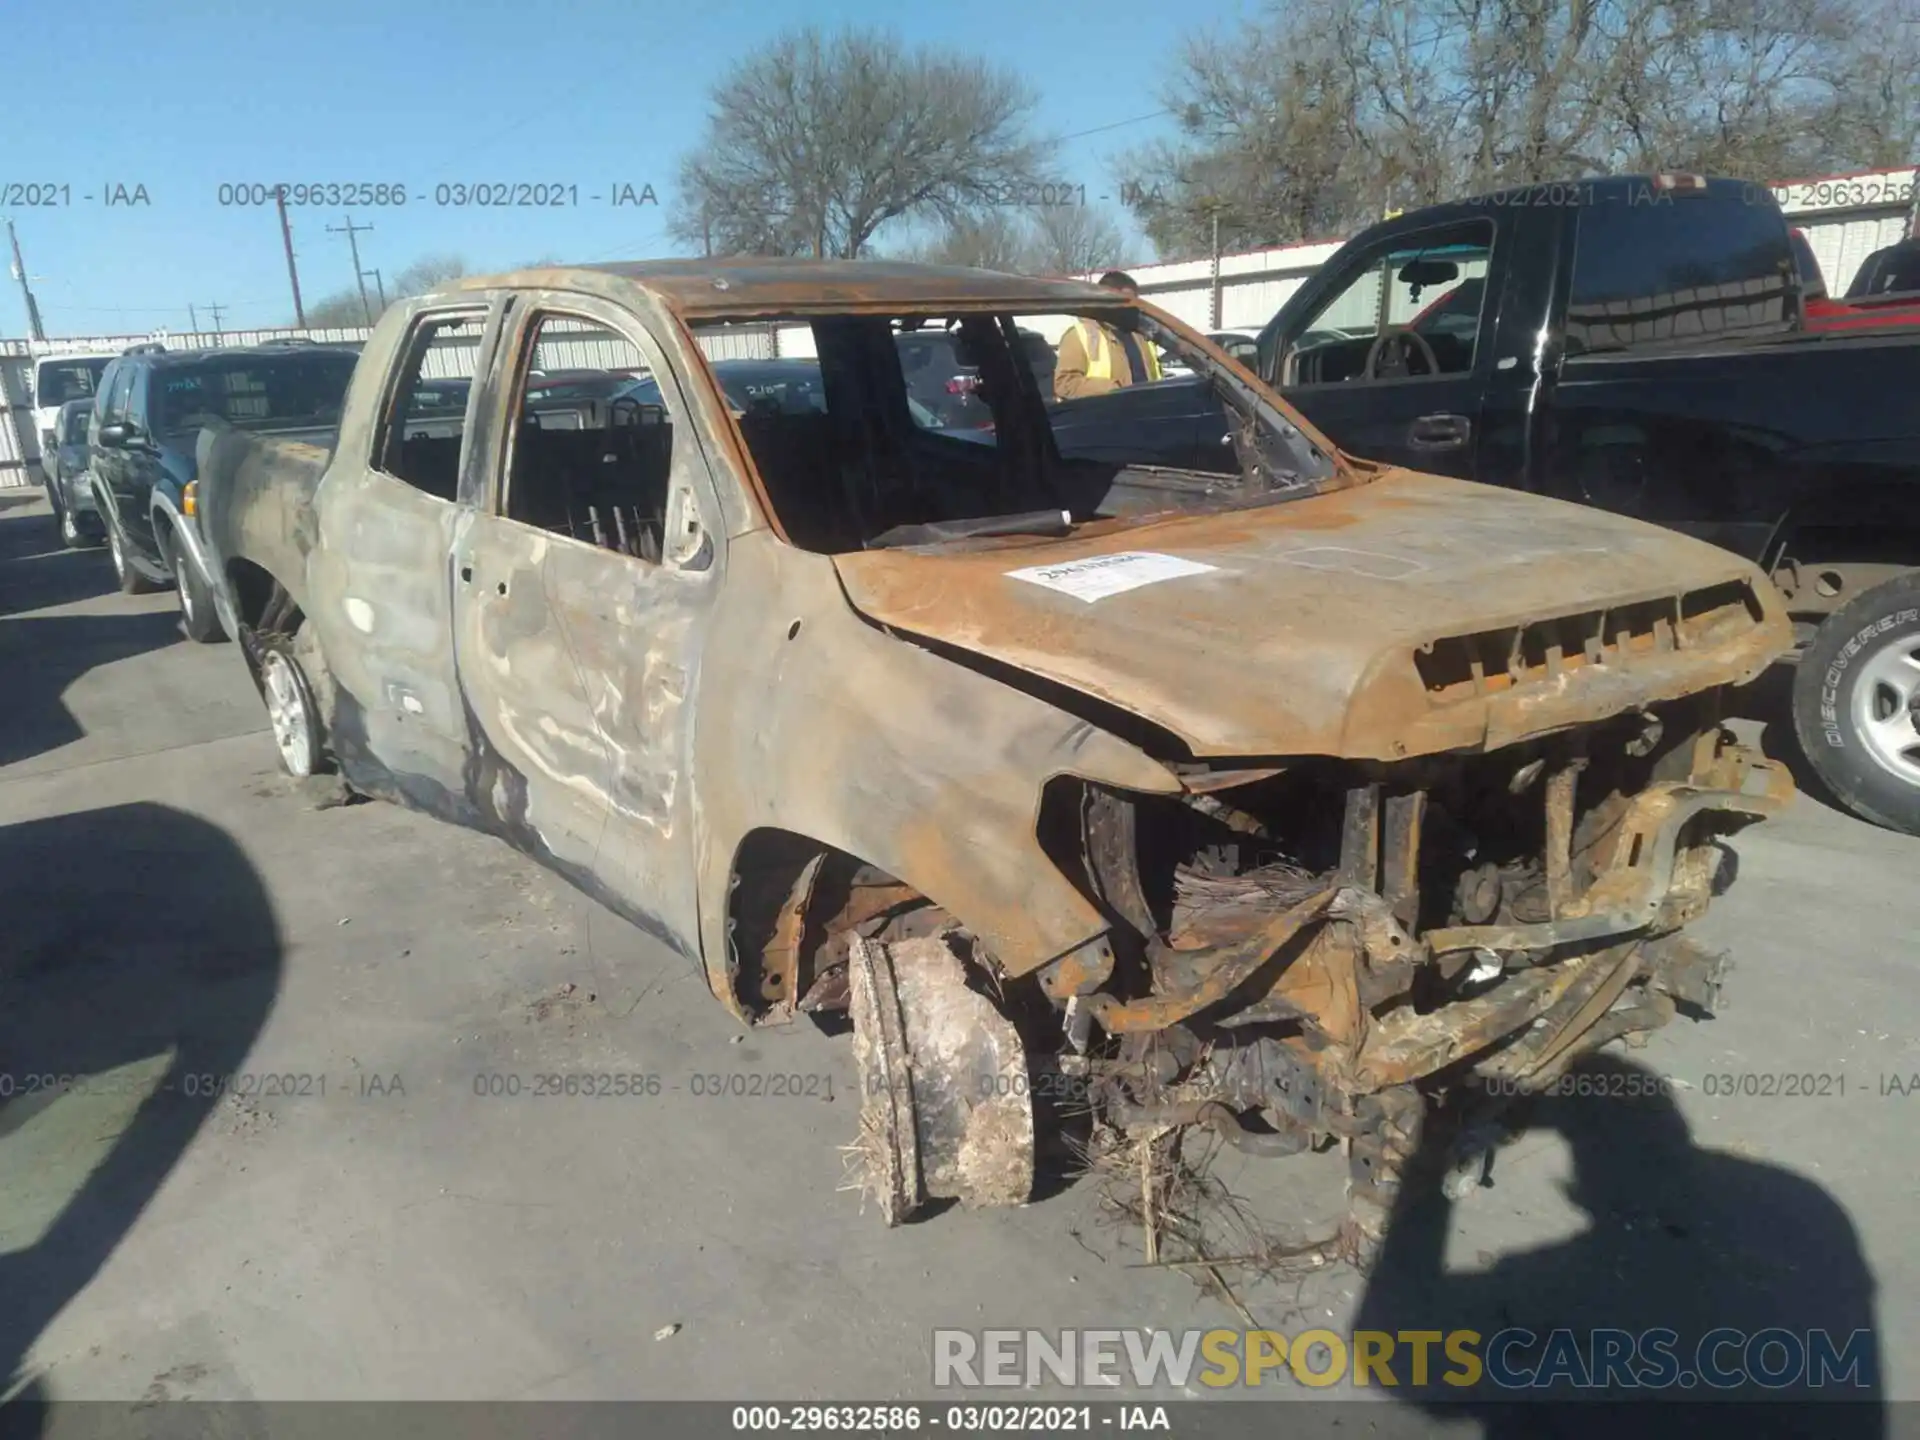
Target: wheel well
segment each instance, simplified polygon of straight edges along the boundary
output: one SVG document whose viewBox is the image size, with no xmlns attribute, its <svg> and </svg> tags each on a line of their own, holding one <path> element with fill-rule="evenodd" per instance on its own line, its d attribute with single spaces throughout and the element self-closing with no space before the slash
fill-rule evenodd
<svg viewBox="0 0 1920 1440">
<path fill-rule="evenodd" d="M 844 851 L 792 831 L 765 826 L 748 833 L 737 848 L 729 879 L 727 923 L 736 997 L 748 1014 L 794 1010 L 835 967 L 844 967 L 848 939 L 854 932 L 887 927 L 897 916 L 934 909 L 923 894 L 888 873 Z M 844 1009 L 845 999 L 822 993 L 820 1009 Z"/>
<path fill-rule="evenodd" d="M 268 631 L 290 635 L 297 631 L 305 618 L 284 585 L 263 567 L 242 558 L 228 562 L 227 573 L 238 622 L 244 629 Z"/>
<path fill-rule="evenodd" d="M 1789 528 L 1774 546 L 1769 567 L 1792 615 L 1817 618 L 1828 615 L 1859 595 L 1902 574 L 1920 567 L 1920 555 L 1911 527 L 1894 525 L 1870 528 L 1806 525 Z"/>
<path fill-rule="evenodd" d="M 172 519 L 164 508 L 155 507 L 152 512 L 152 525 L 154 533 L 156 549 L 161 559 L 169 565 L 173 563 L 172 547 L 174 540 L 174 527 Z"/>
</svg>

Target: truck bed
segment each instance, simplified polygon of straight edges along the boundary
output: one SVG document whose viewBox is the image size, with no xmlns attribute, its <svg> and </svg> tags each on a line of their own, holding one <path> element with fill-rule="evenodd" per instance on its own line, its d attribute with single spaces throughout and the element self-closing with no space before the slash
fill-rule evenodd
<svg viewBox="0 0 1920 1440">
<path fill-rule="evenodd" d="M 229 566 L 233 558 L 243 555 L 292 586 L 305 574 L 304 558 L 313 541 L 313 496 L 329 460 L 335 432 L 317 431 L 262 435 L 231 429 L 203 429 L 197 447 L 200 527 L 218 574 L 210 578 L 224 590 L 231 585 Z"/>
</svg>

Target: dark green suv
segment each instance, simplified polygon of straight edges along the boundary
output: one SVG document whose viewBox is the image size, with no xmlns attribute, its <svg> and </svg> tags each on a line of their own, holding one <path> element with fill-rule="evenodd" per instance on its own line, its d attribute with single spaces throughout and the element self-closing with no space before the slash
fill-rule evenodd
<svg viewBox="0 0 1920 1440">
<path fill-rule="evenodd" d="M 135 345 L 110 363 L 103 374 L 87 441 L 94 493 L 121 589 L 138 594 L 172 583 L 179 589 L 184 628 L 192 639 L 212 642 L 231 632 L 210 584 L 195 513 L 196 444 L 202 428 L 237 428 L 330 446 L 356 358 L 354 350 L 299 341 L 275 341 L 253 347 L 172 351 L 159 344 Z"/>
</svg>

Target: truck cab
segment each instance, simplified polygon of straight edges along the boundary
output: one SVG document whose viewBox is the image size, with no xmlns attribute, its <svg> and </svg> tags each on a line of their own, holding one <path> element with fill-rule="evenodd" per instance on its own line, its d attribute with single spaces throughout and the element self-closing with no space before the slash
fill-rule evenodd
<svg viewBox="0 0 1920 1440">
<path fill-rule="evenodd" d="M 1920 381 L 1920 334 L 1910 325 L 1809 325 L 1809 298 L 1785 219 L 1763 185 L 1667 174 L 1529 186 L 1402 214 L 1355 237 L 1291 297 L 1260 335 L 1260 373 L 1344 449 L 1369 458 L 1598 506 L 1702 538 L 1756 562 L 1780 584 L 1807 659 L 1796 678 L 1795 725 L 1816 771 L 1848 809 L 1881 823 L 1920 833 L 1920 624 L 1914 623 L 1920 543 L 1920 425 L 1906 401 Z M 1861 635 L 1888 655 L 1858 669 Z"/>
</svg>

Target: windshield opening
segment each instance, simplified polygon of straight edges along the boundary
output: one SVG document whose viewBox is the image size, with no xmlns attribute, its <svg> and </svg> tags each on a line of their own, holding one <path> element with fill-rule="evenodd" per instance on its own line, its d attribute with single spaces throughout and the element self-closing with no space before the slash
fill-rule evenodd
<svg viewBox="0 0 1920 1440">
<path fill-rule="evenodd" d="M 214 422 L 245 429 L 274 429 L 336 426 L 355 361 L 352 355 L 265 356 L 243 355 L 158 370 L 153 381 L 151 428 L 156 435 L 185 433 Z"/>
<path fill-rule="evenodd" d="M 1231 374 L 1196 337 L 1120 304 L 1073 313 L 834 315 L 776 322 L 765 335 L 769 358 L 715 360 L 712 367 L 750 450 L 770 503 L 792 543 L 820 553 L 943 543 L 991 543 L 986 537 L 1065 533 L 1090 522 L 1137 523 L 1171 514 L 1270 503 L 1313 492 L 1335 474 L 1333 460 L 1313 445 L 1273 396 Z"/>
</svg>

